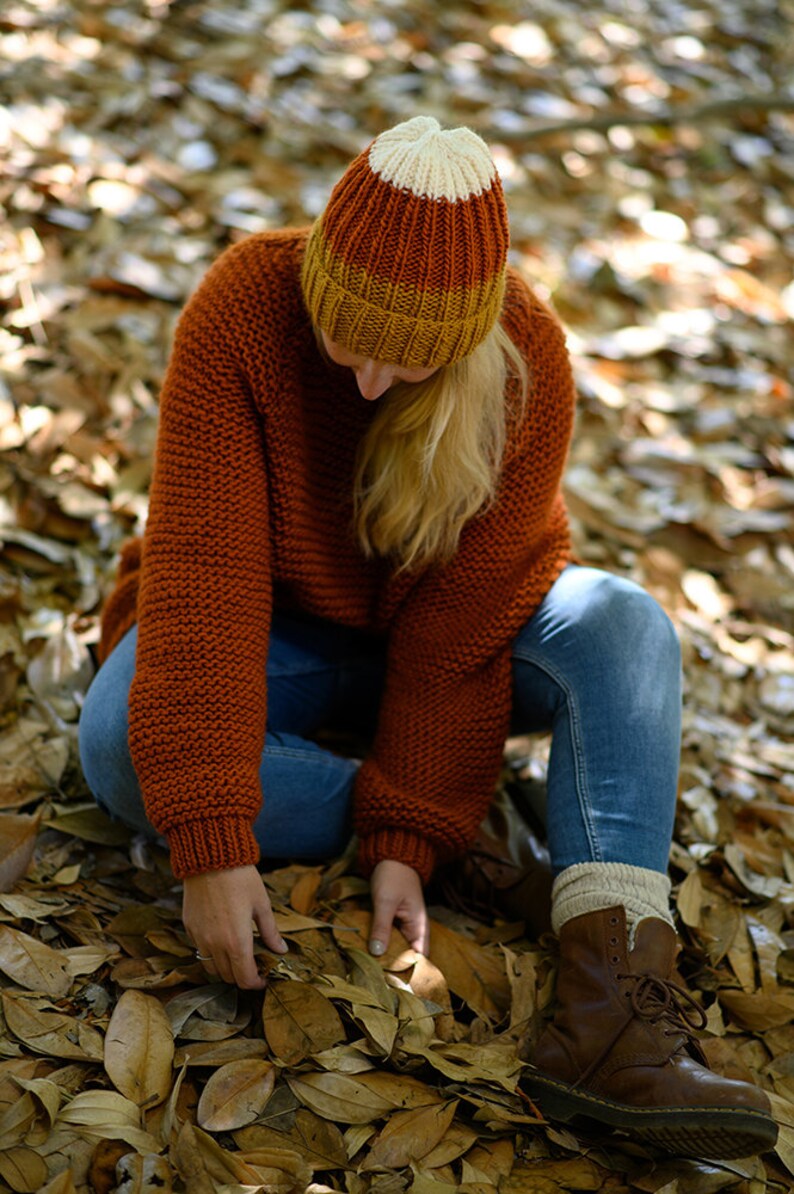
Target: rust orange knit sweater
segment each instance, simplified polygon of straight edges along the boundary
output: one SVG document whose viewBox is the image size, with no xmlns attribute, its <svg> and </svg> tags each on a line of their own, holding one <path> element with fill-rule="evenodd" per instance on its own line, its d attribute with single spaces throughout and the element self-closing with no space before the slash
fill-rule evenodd
<svg viewBox="0 0 794 1194">
<path fill-rule="evenodd" d="M 559 488 L 572 427 L 573 385 L 561 326 L 514 273 L 510 273 L 502 324 L 525 355 L 531 376 L 527 415 L 508 447 L 496 504 L 465 527 L 454 560 L 424 573 L 394 576 L 387 562 L 366 560 L 352 533 L 352 481 L 356 448 L 375 406 L 360 397 L 352 371 L 327 364 L 319 353 L 301 295 L 299 272 L 305 229 L 257 234 L 226 251 L 211 268 L 181 316 L 162 392 L 160 426 L 145 539 L 126 546 L 116 587 L 104 609 L 100 656 L 104 659 L 137 617 L 139 624 L 137 663 L 129 707 L 130 747 L 150 820 L 168 839 L 176 876 L 255 863 L 260 854 L 251 828 L 262 799 L 258 773 L 266 723 L 266 662 L 271 611 L 282 604 L 323 618 L 389 635 L 387 678 L 373 751 L 360 768 L 355 790 L 355 827 L 360 839 L 359 861 L 365 872 L 386 857 L 410 864 L 426 881 L 436 862 L 466 850 L 492 796 L 509 722 L 511 695 L 510 643 L 571 557 L 567 522 Z"/>
</svg>

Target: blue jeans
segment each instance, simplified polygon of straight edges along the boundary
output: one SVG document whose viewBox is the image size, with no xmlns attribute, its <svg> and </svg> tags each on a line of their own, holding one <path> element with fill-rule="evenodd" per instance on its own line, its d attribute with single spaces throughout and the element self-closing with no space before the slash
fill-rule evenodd
<svg viewBox="0 0 794 1194">
<path fill-rule="evenodd" d="M 573 864 L 588 861 L 622 862 L 666 872 L 674 818 L 680 748 L 681 665 L 679 644 L 672 624 L 656 602 L 634 583 L 591 568 L 572 565 L 565 570 L 513 643 L 513 730 L 518 733 L 552 730 L 547 792 L 547 841 L 555 874 Z M 254 830 L 265 858 L 327 858 L 343 850 L 351 830 L 351 802 L 357 762 L 311 740 L 321 728 L 337 727 L 368 733 L 373 730 L 384 677 L 383 641 L 329 622 L 278 615 L 273 620 L 268 659 L 268 720 L 260 772 L 264 800 Z M 135 666 L 137 628 L 131 628 L 98 671 L 87 695 L 80 721 L 80 753 L 85 778 L 99 805 L 134 828 L 152 835 L 127 742 L 127 700 Z"/>
</svg>

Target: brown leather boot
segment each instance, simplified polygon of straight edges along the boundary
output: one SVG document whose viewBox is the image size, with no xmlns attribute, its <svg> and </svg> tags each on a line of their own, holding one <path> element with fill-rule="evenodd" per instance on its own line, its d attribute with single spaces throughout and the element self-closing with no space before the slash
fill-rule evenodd
<svg viewBox="0 0 794 1194">
<path fill-rule="evenodd" d="M 566 1122 L 583 1117 L 679 1154 L 722 1160 L 759 1154 L 775 1145 L 777 1130 L 765 1092 L 748 1083 L 726 1079 L 710 1071 L 692 1031 L 705 1027 L 706 1016 L 690 994 L 670 979 L 677 950 L 675 929 L 659 918 L 645 918 L 637 925 L 634 947 L 629 952 L 625 912 L 622 905 L 574 917 L 561 928 L 556 1015 L 537 1043 L 532 1067 L 519 1083 L 547 1118 Z"/>
<path fill-rule="evenodd" d="M 507 784 L 496 794 L 467 854 L 437 870 L 434 882 L 440 896 L 450 907 L 476 918 L 488 920 L 498 916 L 513 921 L 525 921 L 527 936 L 534 939 L 551 930 L 551 894 L 553 878 L 548 849 L 541 837 L 541 829 L 528 809 L 521 808 L 519 788 Z"/>
</svg>

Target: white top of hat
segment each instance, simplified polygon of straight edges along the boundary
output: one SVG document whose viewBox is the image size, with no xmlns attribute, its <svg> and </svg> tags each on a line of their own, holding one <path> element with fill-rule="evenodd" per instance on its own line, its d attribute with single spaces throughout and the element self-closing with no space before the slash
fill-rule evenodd
<svg viewBox="0 0 794 1194">
<path fill-rule="evenodd" d="M 407 189 L 420 198 L 445 199 L 455 202 L 483 192 L 491 187 L 496 169 L 486 144 L 475 132 L 465 127 L 444 131 L 434 117 L 417 116 L 386 131 L 376 138 L 369 150 L 369 163 L 374 173 L 399 189 Z"/>
</svg>

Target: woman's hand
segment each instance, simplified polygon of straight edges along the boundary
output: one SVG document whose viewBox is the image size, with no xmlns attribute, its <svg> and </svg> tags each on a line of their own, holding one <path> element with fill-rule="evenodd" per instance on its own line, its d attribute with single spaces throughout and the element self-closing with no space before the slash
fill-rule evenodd
<svg viewBox="0 0 794 1194">
<path fill-rule="evenodd" d="M 425 955 L 429 948 L 429 928 L 421 881 L 416 871 L 407 865 L 393 860 L 385 860 L 377 864 L 371 876 L 371 888 L 373 904 L 373 917 L 369 947 L 372 954 L 379 956 L 386 952 L 393 923 L 396 919 L 412 948 Z"/>
<path fill-rule="evenodd" d="M 194 943 L 208 973 L 216 975 L 224 981 L 242 988 L 261 989 L 267 984 L 259 974 L 254 959 L 252 921 L 256 923 L 263 943 L 278 954 L 286 952 L 287 946 L 277 929 L 269 898 L 260 874 L 254 865 L 208 872 L 186 878 L 183 884 L 183 922 L 189 937 Z"/>
</svg>

